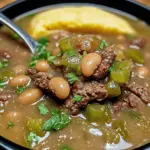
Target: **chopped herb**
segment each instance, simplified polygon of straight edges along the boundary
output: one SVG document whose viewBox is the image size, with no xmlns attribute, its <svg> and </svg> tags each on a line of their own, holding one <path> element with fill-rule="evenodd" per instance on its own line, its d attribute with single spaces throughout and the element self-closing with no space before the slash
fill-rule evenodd
<svg viewBox="0 0 150 150">
<path fill-rule="evenodd" d="M 66 76 L 70 84 L 72 84 L 76 81 L 79 81 L 79 79 L 76 75 L 76 74 L 72 72 L 73 73 L 68 73 Z"/>
<path fill-rule="evenodd" d="M 7 128 L 12 128 L 14 125 L 14 123 L 12 122 L 8 122 L 8 124 Z"/>
<path fill-rule="evenodd" d="M 11 36 L 12 38 L 17 40 L 21 38 L 20 37 L 17 33 L 12 33 Z"/>
<path fill-rule="evenodd" d="M 57 56 L 49 56 L 48 59 L 47 59 L 49 63 L 54 63 L 54 61 L 56 57 Z"/>
<path fill-rule="evenodd" d="M 30 144 L 34 142 L 37 143 L 38 143 L 40 139 L 41 138 L 34 133 L 35 132 L 30 132 L 27 138 L 28 142 L 30 142 Z"/>
<path fill-rule="evenodd" d="M 107 44 L 105 40 L 102 40 L 101 45 L 100 43 L 100 48 L 101 50 L 104 49 L 105 46 L 107 46 Z"/>
<path fill-rule="evenodd" d="M 64 146 L 59 149 L 61 150 L 73 150 L 67 146 Z"/>
<path fill-rule="evenodd" d="M 41 115 L 45 115 L 48 114 L 49 110 L 48 109 L 43 103 L 41 103 L 38 105 L 38 109 Z"/>
<path fill-rule="evenodd" d="M 4 68 L 8 66 L 8 60 L 6 59 L 2 59 L 4 60 L 0 60 L 0 69 Z"/>
<path fill-rule="evenodd" d="M 83 53 L 83 57 L 84 57 L 88 54 L 87 53 L 85 50 Z"/>
<path fill-rule="evenodd" d="M 60 51 L 57 55 L 58 57 L 62 55 L 62 53 Z"/>
<path fill-rule="evenodd" d="M 68 125 L 71 120 L 71 118 L 64 112 L 63 111 L 54 109 L 52 112 L 52 115 L 50 119 L 45 122 L 43 126 L 43 130 L 48 131 L 53 130 L 57 131 L 63 128 Z"/>
<path fill-rule="evenodd" d="M 23 93 L 26 88 L 26 86 L 21 86 L 23 87 L 17 87 L 16 90 L 17 94 L 19 94 Z"/>
<path fill-rule="evenodd" d="M 7 83 L 5 81 L 1 80 L 0 81 L 0 88 L 4 88 Z"/>
<path fill-rule="evenodd" d="M 70 50 L 65 53 L 66 54 L 70 57 L 75 56 L 77 55 L 76 51 L 72 50 Z"/>
<path fill-rule="evenodd" d="M 39 43 L 44 46 L 47 46 L 49 41 L 47 37 L 43 37 L 39 39 L 38 38 L 38 43 Z"/>
<path fill-rule="evenodd" d="M 82 99 L 82 96 L 78 95 L 74 95 L 73 100 L 73 101 L 78 102 Z"/>
<path fill-rule="evenodd" d="M 31 68 L 34 68 L 36 65 L 38 61 L 36 60 L 32 61 L 29 63 L 29 67 Z"/>
</svg>

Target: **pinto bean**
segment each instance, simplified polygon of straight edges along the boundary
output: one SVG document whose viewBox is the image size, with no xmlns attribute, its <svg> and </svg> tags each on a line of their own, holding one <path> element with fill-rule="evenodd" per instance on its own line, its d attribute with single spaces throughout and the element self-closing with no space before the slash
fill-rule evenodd
<svg viewBox="0 0 150 150">
<path fill-rule="evenodd" d="M 21 121 L 23 117 L 22 116 L 21 112 L 15 111 L 8 111 L 6 114 L 6 119 L 11 122 L 15 122 L 15 123 L 20 121 L 20 119 Z"/>
<path fill-rule="evenodd" d="M 40 89 L 36 88 L 31 88 L 26 90 L 19 96 L 18 101 L 22 104 L 31 104 L 39 100 L 43 95 L 42 91 Z"/>
<path fill-rule="evenodd" d="M 84 76 L 88 77 L 92 75 L 97 68 L 99 64 L 100 64 L 102 59 L 101 56 L 101 55 L 94 53 L 90 53 L 88 54 L 82 59 L 81 64 L 81 70 Z"/>
<path fill-rule="evenodd" d="M 47 61 L 45 60 L 40 60 L 36 65 L 36 67 L 35 67 L 37 71 L 42 72 L 47 72 L 49 68 L 49 65 Z"/>
<path fill-rule="evenodd" d="M 143 66 L 137 68 L 138 76 L 144 78 L 142 77 L 146 77 L 150 76 L 150 72 L 148 68 Z"/>
<path fill-rule="evenodd" d="M 25 75 L 17 75 L 17 76 L 10 80 L 9 85 L 10 83 L 10 86 L 14 87 L 27 85 L 30 80 L 30 77 L 29 77 Z"/>
<path fill-rule="evenodd" d="M 70 92 L 70 88 L 69 84 L 64 78 L 60 77 L 56 77 L 52 78 L 49 82 L 49 89 L 52 90 L 53 93 L 60 99 L 64 99 L 68 97 Z"/>
</svg>

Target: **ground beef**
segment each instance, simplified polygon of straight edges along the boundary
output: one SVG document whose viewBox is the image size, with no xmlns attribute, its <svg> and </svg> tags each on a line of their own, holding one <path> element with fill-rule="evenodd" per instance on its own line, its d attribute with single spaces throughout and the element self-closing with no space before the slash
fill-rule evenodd
<svg viewBox="0 0 150 150">
<path fill-rule="evenodd" d="M 127 101 L 121 100 L 122 101 L 119 100 L 113 104 L 113 109 L 115 113 L 117 113 L 122 109 L 130 108 L 129 107 L 129 105 Z"/>
<path fill-rule="evenodd" d="M 131 45 L 138 46 L 136 47 L 143 48 L 145 46 L 146 42 L 144 38 L 138 38 L 136 39 L 132 41 L 131 40 Z"/>
<path fill-rule="evenodd" d="M 106 48 L 102 51 L 102 61 L 100 65 L 98 67 L 95 72 L 92 76 L 94 79 L 101 79 L 105 77 L 108 73 L 109 68 L 111 67 L 114 61 L 116 56 L 114 52 L 114 47 L 112 46 L 110 46 Z"/>
<path fill-rule="evenodd" d="M 65 107 L 69 109 L 71 113 L 71 114 L 76 115 L 79 111 L 82 108 L 86 107 L 88 103 L 94 100 L 96 100 L 100 102 L 101 101 L 107 98 L 108 94 L 106 88 L 107 87 L 103 84 L 96 81 L 92 81 L 90 82 L 80 83 L 76 83 L 72 88 L 72 95 L 78 95 L 82 96 L 82 99 L 78 102 L 74 102 L 72 98 L 72 96 L 71 96 L 67 99 L 65 103 Z"/>
<path fill-rule="evenodd" d="M 149 102 L 150 102 L 150 97 L 149 97 L 147 89 L 144 88 L 134 83 L 131 83 L 133 84 L 126 85 L 127 91 L 128 89 L 127 93 L 129 93 L 125 96 L 124 96 L 123 100 L 119 100 L 115 103 L 114 103 L 113 107 L 115 112 L 119 112 L 122 109 L 130 108 L 140 110 Z"/>
<path fill-rule="evenodd" d="M 141 110 L 141 108 L 143 108 L 145 104 L 143 103 L 139 97 L 132 93 L 131 92 L 128 96 L 127 100 L 130 107 L 135 108 L 139 110 Z"/>
<path fill-rule="evenodd" d="M 33 78 L 34 84 L 43 89 L 46 89 L 47 91 L 48 87 L 48 84 L 51 78 L 51 77 L 48 73 L 44 72 L 37 72 L 36 69 L 35 69 L 31 68 L 33 69 L 28 69 L 28 74 L 31 78 L 32 80 Z"/>
<path fill-rule="evenodd" d="M 141 86 L 134 83 L 128 85 L 126 85 L 127 89 L 132 93 L 133 93 L 137 96 L 146 104 L 150 102 L 150 99 L 147 89 Z"/>
</svg>

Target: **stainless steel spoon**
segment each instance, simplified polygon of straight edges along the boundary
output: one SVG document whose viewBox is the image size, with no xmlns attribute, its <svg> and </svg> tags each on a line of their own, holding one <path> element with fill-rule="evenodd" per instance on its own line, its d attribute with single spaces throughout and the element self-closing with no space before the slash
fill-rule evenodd
<svg viewBox="0 0 150 150">
<path fill-rule="evenodd" d="M 0 22 L 5 25 L 7 26 L 21 37 L 22 39 L 27 45 L 33 54 L 34 52 L 35 54 L 38 44 L 35 40 L 34 40 L 27 34 L 14 23 L 7 17 L 3 14 L 1 12 L 0 14 Z"/>
</svg>

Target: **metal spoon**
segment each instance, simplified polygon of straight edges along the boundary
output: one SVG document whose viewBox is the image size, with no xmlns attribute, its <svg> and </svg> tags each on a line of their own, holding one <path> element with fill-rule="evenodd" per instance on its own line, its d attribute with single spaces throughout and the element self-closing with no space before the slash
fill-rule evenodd
<svg viewBox="0 0 150 150">
<path fill-rule="evenodd" d="M 38 44 L 35 40 L 34 40 L 27 34 L 15 24 L 7 17 L 3 14 L 1 12 L 0 14 L 0 22 L 3 24 L 7 26 L 20 36 L 22 39 L 27 45 L 33 54 L 34 52 L 35 54 Z"/>
</svg>

